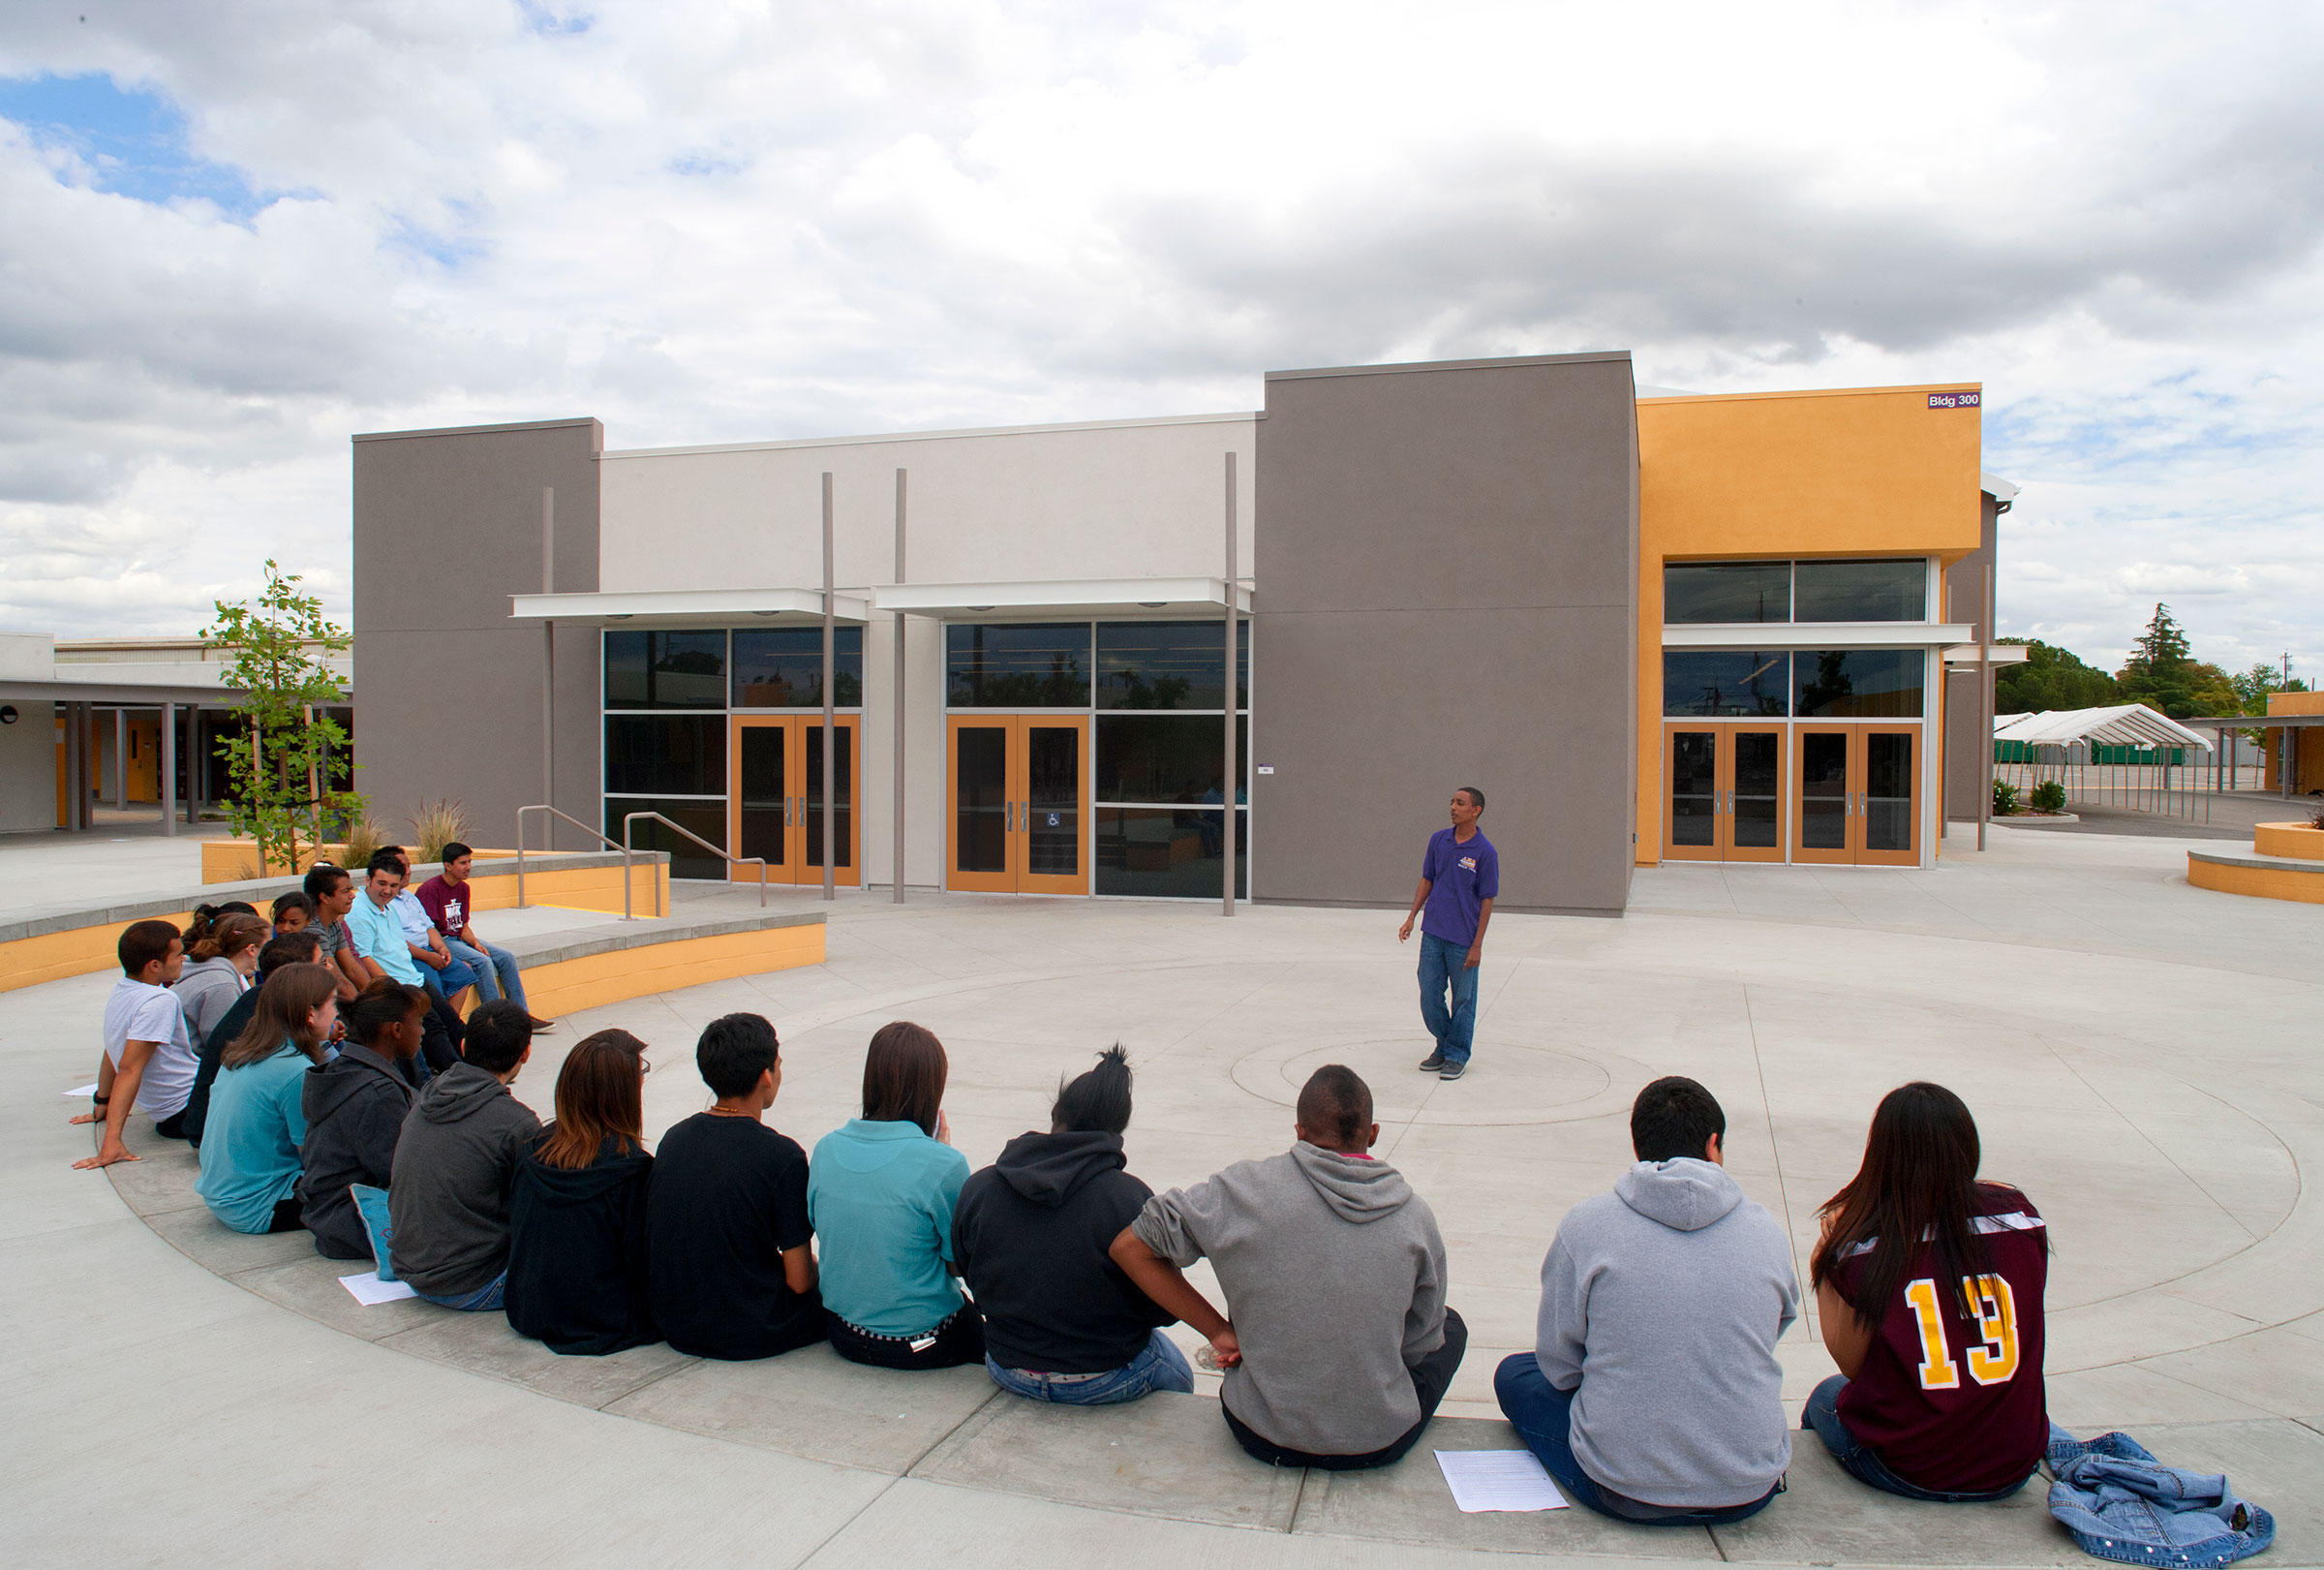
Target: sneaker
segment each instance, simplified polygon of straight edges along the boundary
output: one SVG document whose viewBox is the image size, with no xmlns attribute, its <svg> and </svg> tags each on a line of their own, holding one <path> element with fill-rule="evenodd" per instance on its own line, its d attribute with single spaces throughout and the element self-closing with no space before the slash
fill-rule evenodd
<svg viewBox="0 0 2324 1570">
<path fill-rule="evenodd" d="M 1441 1069 L 1440 1078 L 1447 1081 L 1457 1080 L 1464 1075 L 1467 1064 L 1465 1061 L 1448 1061 Z"/>
<path fill-rule="evenodd" d="M 1440 1050 L 1434 1051 L 1418 1064 L 1420 1070 L 1425 1072 L 1439 1072 L 1447 1065 L 1447 1061 Z"/>
<path fill-rule="evenodd" d="M 556 1020 L 535 1016 L 529 1016 L 531 1030 L 535 1033 L 548 1033 L 556 1029 Z"/>
</svg>

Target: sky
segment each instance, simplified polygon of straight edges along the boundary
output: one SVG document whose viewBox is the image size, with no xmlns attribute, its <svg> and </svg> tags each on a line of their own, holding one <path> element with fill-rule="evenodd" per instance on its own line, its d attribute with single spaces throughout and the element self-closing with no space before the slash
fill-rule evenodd
<svg viewBox="0 0 2324 1570">
<path fill-rule="evenodd" d="M 1256 409 L 1268 368 L 1628 348 L 1640 384 L 1703 391 L 1981 381 L 1986 468 L 2024 487 L 2003 529 L 1999 624 L 2114 668 L 2160 600 L 2208 660 L 2324 666 L 2324 11 L 2310 4 L 1708 5 L 902 0 L 806 5 L 613 0 L 18 0 L 0 11 L 0 628 L 79 636 L 194 632 L 272 556 L 347 614 L 351 432 L 595 414 L 617 447 Z"/>
</svg>

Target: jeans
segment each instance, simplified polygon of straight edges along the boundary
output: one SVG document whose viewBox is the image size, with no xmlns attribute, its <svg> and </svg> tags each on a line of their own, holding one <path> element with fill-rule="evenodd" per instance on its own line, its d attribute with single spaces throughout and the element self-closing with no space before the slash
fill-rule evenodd
<svg viewBox="0 0 2324 1570">
<path fill-rule="evenodd" d="M 1468 945 L 1452 942 L 1423 932 L 1419 966 L 1419 980 L 1423 1022 L 1447 1062 L 1465 1063 L 1471 1057 L 1479 970 L 1466 965 Z M 1449 987 L 1452 1006 L 1448 1013 L 1445 999 Z"/>
<path fill-rule="evenodd" d="M 435 1296 L 414 1290 L 415 1296 L 444 1308 L 465 1311 L 486 1311 L 504 1309 L 506 1275 L 505 1271 L 484 1287 L 463 1296 Z"/>
<path fill-rule="evenodd" d="M 1560 1391 L 1540 1370 L 1535 1353 L 1513 1354 L 1498 1366 L 1494 1381 L 1496 1397 L 1506 1417 L 1568 1497 L 1600 1514 L 1642 1524 L 1685 1526 L 1707 1525 L 1737 1522 L 1759 1513 L 1786 1485 L 1781 1478 L 1765 1495 L 1736 1505 L 1705 1508 L 1662 1506 L 1636 1500 L 1596 1483 L 1581 1467 L 1571 1446 L 1571 1409 L 1577 1390 Z"/>
<path fill-rule="evenodd" d="M 834 1351 L 848 1361 L 871 1366 L 911 1371 L 957 1367 L 984 1362 L 985 1346 L 981 1314 L 972 1301 L 963 1301 L 962 1307 L 931 1332 L 933 1342 L 915 1351 L 907 1339 L 866 1332 L 826 1310 L 828 1339 Z"/>
<path fill-rule="evenodd" d="M 1391 1444 L 1370 1452 L 1352 1454 L 1319 1454 L 1298 1451 L 1275 1443 L 1241 1422 L 1221 1398 L 1220 1406 L 1230 1431 L 1246 1453 L 1262 1462 L 1278 1467 L 1307 1467 L 1329 1470 L 1356 1470 L 1384 1466 L 1400 1461 L 1424 1431 L 1445 1396 L 1467 1346 L 1467 1330 L 1459 1314 L 1448 1307 L 1445 1311 L 1443 1342 L 1409 1369 L 1420 1409 L 1420 1419 Z"/>
<path fill-rule="evenodd" d="M 473 973 L 481 1000 L 492 1000 L 504 998 L 530 1012 L 522 983 L 518 960 L 509 950 L 487 942 L 479 948 L 457 939 L 446 939 L 447 947 L 454 960 L 465 966 Z"/>
<path fill-rule="evenodd" d="M 1803 1417 L 1802 1429 L 1813 1428 L 1844 1469 L 1870 1486 L 1904 1497 L 1932 1502 L 1990 1502 L 2009 1497 L 2021 1490 L 2036 1468 L 2030 1467 L 2026 1478 L 1999 1491 L 1971 1493 L 1928 1491 L 1895 1476 L 1871 1448 L 1849 1431 L 1837 1409 L 1837 1401 L 1850 1381 L 1837 1373 L 1821 1382 L 1810 1396 Z"/>
<path fill-rule="evenodd" d="M 449 964 L 440 970 L 417 961 L 424 987 L 434 996 L 447 1000 L 466 988 L 473 986 L 481 987 L 475 972 L 455 954 Z"/>
<path fill-rule="evenodd" d="M 1122 1368 L 1094 1373 L 1057 1374 L 1009 1369 L 997 1364 L 988 1352 L 985 1362 L 989 1375 L 1002 1390 L 1038 1401 L 1060 1404 L 1099 1405 L 1128 1402 L 1157 1390 L 1190 1395 L 1194 1389 L 1193 1371 L 1186 1358 L 1162 1331 L 1154 1330 L 1147 1348 Z"/>
</svg>

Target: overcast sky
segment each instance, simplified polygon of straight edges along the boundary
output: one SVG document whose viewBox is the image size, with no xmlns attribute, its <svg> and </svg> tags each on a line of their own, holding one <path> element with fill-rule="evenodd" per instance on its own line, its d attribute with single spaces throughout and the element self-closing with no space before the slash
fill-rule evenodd
<svg viewBox="0 0 2324 1570">
<path fill-rule="evenodd" d="M 2205 658 L 2324 673 L 2324 11 L 2312 5 L 1738 5 L 989 4 L 961 0 L 780 5 L 562 0 L 16 0 L 0 11 L 0 628 L 76 635 L 192 631 L 272 553 L 346 610 L 352 431 L 596 414 L 616 447 L 1255 408 L 1269 367 L 1627 347 L 1641 383 L 1708 391 L 1977 379 L 1986 385 L 1985 466 L 2025 487 L 2003 531 L 2001 622 L 2113 668 L 2158 599 L 2171 602 Z"/>
</svg>

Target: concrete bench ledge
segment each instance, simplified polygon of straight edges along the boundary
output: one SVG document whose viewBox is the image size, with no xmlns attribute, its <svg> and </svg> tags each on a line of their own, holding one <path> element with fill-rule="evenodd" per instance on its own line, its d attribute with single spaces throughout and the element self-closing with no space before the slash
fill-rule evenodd
<svg viewBox="0 0 2324 1570">
<path fill-rule="evenodd" d="M 413 1300 L 363 1308 L 336 1279 L 369 1265 L 321 1259 L 306 1233 L 253 1237 L 225 1229 L 195 1195 L 196 1157 L 137 1123 L 130 1137 L 142 1161 L 107 1168 L 119 1196 L 160 1236 L 192 1260 L 271 1304 L 374 1344 L 615 1416 L 840 1466 L 943 1486 L 1138 1517 L 1411 1548 L 1683 1561 L 1827 1565 L 2067 1566 L 2093 1564 L 2048 1515 L 2042 1480 L 1998 1505 L 1942 1506 L 1886 1497 L 1845 1475 L 1811 1434 L 1796 1435 L 1787 1493 L 1752 1521 L 1716 1529 L 1637 1527 L 1575 1508 L 1549 1513 L 1463 1515 L 1454 1508 L 1431 1451 L 1517 1448 L 1515 1432 L 1500 1421 L 1439 1417 L 1403 1463 L 1368 1473 L 1266 1469 L 1239 1452 L 1209 1397 L 1158 1395 L 1124 1406 L 1089 1409 L 1034 1404 L 998 1392 L 979 1368 L 908 1374 L 853 1366 L 821 1345 L 753 1364 L 697 1360 L 659 1344 L 603 1358 L 561 1357 L 512 1332 L 500 1313 L 464 1314 Z M 2140 1437 L 2173 1463 L 2224 1472 L 2279 1516 L 2279 1540 L 2267 1564 L 2316 1564 L 2315 1541 L 2298 1530 L 2303 1502 L 2269 1493 L 2268 1480 L 2324 1476 L 2324 1435 L 2286 1419 L 2139 1427 Z"/>
</svg>

